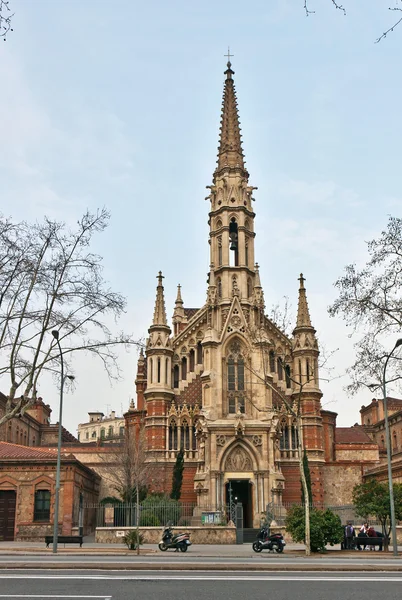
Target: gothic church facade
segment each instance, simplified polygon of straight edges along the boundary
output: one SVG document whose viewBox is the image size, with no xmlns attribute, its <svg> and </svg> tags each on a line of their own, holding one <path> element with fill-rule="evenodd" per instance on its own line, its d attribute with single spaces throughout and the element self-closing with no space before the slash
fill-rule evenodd
<svg viewBox="0 0 402 600">
<path fill-rule="evenodd" d="M 228 503 L 230 494 L 244 505 L 245 527 L 256 525 L 269 503 L 300 501 L 297 428 L 285 405 L 292 405 L 300 395 L 303 427 L 303 445 L 308 455 L 315 502 L 323 503 L 342 496 L 339 487 L 345 468 L 357 482 L 361 480 L 362 466 L 375 464 L 379 451 L 364 432 L 343 436 L 345 448 L 336 443 L 336 413 L 322 410 L 318 363 L 319 351 L 317 337 L 310 318 L 303 275 L 299 279 L 297 322 L 290 338 L 266 316 L 264 297 L 254 250 L 254 229 L 253 190 L 244 161 L 233 72 L 229 61 L 225 76 L 217 166 L 209 190 L 209 221 L 210 269 L 205 303 L 200 309 L 185 308 L 179 286 L 170 329 L 166 315 L 162 272 L 158 276 L 155 308 L 144 355 L 140 355 L 136 379 L 137 401 L 125 415 L 127 429 L 145 422 L 149 462 L 157 466 L 158 476 L 153 480 L 155 489 L 170 492 L 172 472 L 178 450 L 184 448 L 185 464 L 182 500 L 196 501 L 200 509 L 216 510 Z"/>
</svg>

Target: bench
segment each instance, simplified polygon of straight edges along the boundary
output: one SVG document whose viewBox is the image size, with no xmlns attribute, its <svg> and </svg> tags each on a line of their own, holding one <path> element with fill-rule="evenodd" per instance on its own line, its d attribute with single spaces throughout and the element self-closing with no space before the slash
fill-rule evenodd
<svg viewBox="0 0 402 600">
<path fill-rule="evenodd" d="M 354 540 L 354 546 L 359 550 L 361 550 L 361 547 L 370 546 L 379 546 L 379 550 L 382 551 L 383 547 L 383 537 L 379 537 L 357 536 Z"/>
<path fill-rule="evenodd" d="M 83 536 L 63 536 L 59 535 L 58 538 L 58 544 L 62 543 L 66 544 L 73 543 L 79 543 L 81 548 L 82 547 L 83 541 Z M 48 548 L 50 544 L 53 544 L 53 537 L 54 536 L 50 535 L 45 537 L 46 548 L 47 546 Z"/>
</svg>

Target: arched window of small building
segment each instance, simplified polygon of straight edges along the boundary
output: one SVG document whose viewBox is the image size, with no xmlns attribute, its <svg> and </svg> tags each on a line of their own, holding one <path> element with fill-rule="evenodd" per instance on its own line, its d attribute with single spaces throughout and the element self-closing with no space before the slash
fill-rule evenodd
<svg viewBox="0 0 402 600">
<path fill-rule="evenodd" d="M 20 444 L 23 445 L 23 432 L 21 429 L 20 436 Z"/>
<path fill-rule="evenodd" d="M 113 427 L 111 426 L 109 426 L 108 433 L 108 437 L 111 438 L 113 437 L 113 432 L 114 434 Z"/>
<path fill-rule="evenodd" d="M 283 380 L 283 370 L 282 361 L 280 357 L 278 357 L 277 362 L 277 368 L 278 378 L 279 380 Z"/>
<path fill-rule="evenodd" d="M 222 266 L 222 238 L 220 235 L 217 240 L 218 246 L 218 266 Z"/>
<path fill-rule="evenodd" d="M 370 425 L 370 418 L 368 418 L 367 421 L 367 425 Z"/>
<path fill-rule="evenodd" d="M 245 243 L 245 264 L 248 268 L 249 262 L 249 258 L 248 243 L 248 239 L 246 236 Z"/>
<path fill-rule="evenodd" d="M 197 344 L 197 364 L 202 364 L 203 362 L 203 354 L 202 345 L 200 341 Z"/>
<path fill-rule="evenodd" d="M 159 357 L 157 360 L 157 382 L 160 383 L 161 381 L 161 361 Z"/>
<path fill-rule="evenodd" d="M 8 426 L 7 440 L 8 442 L 12 442 L 12 427 L 10 422 Z"/>
<path fill-rule="evenodd" d="M 119 431 L 119 435 L 121 438 L 124 437 L 124 426 L 120 426 Z"/>
<path fill-rule="evenodd" d="M 24 432 L 24 444 L 26 447 L 27 443 L 27 434 L 28 433 Z"/>
<path fill-rule="evenodd" d="M 35 446 L 36 444 L 36 438 L 37 437 L 33 436 L 32 445 Z"/>
<path fill-rule="evenodd" d="M 149 359 L 150 363 L 150 379 L 149 377 L 150 383 L 153 383 L 153 359 L 151 358 Z"/>
<path fill-rule="evenodd" d="M 385 446 L 385 442 L 383 434 L 380 439 L 380 443 L 382 448 L 386 447 Z"/>
<path fill-rule="evenodd" d="M 271 373 L 274 373 L 275 371 L 275 354 L 273 350 L 270 350 L 269 355 L 269 368 Z"/>
<path fill-rule="evenodd" d="M 174 388 L 178 388 L 179 386 L 179 366 L 177 365 L 175 365 L 173 369 L 173 386 Z"/>
<path fill-rule="evenodd" d="M 299 383 L 302 384 L 302 364 L 300 358 L 298 361 L 299 380 Z"/>
<path fill-rule="evenodd" d="M 191 349 L 189 355 L 189 370 L 190 372 L 194 372 L 195 366 L 195 353 L 194 349 Z"/>
<path fill-rule="evenodd" d="M 218 278 L 217 281 L 217 292 L 218 298 L 222 298 L 222 285 L 221 278 Z"/>
<path fill-rule="evenodd" d="M 85 434 L 85 438 L 88 439 L 89 439 L 89 431 L 86 431 Z"/>
<path fill-rule="evenodd" d="M 50 518 L 50 504 L 51 494 L 49 490 L 36 490 L 34 498 L 34 522 L 49 522 Z"/>
<path fill-rule="evenodd" d="M 393 449 L 396 450 L 397 450 L 398 446 L 397 439 L 397 435 L 395 431 L 393 433 Z"/>
<path fill-rule="evenodd" d="M 91 435 L 92 438 L 95 439 L 96 439 L 97 436 L 96 431 L 93 431 Z M 88 435 L 88 432 L 87 433 Z"/>
<path fill-rule="evenodd" d="M 290 367 L 291 366 L 287 365 L 285 367 L 285 374 L 286 386 L 287 388 L 291 388 L 291 372 Z"/>
<path fill-rule="evenodd" d="M 169 450 L 177 450 L 177 427 L 176 423 L 173 419 L 169 425 Z"/>
<path fill-rule="evenodd" d="M 105 439 L 105 430 L 103 427 L 100 432 L 100 437 L 101 439 Z"/>
<path fill-rule="evenodd" d="M 187 358 L 185 357 L 183 357 L 181 361 L 181 379 L 184 380 L 187 378 Z"/>
<path fill-rule="evenodd" d="M 247 283 L 247 297 L 250 298 L 252 294 L 252 285 L 251 280 L 252 279 L 248 278 Z"/>
<path fill-rule="evenodd" d="M 306 360 L 306 372 L 307 382 L 311 381 L 310 380 L 310 363 L 308 357 Z"/>
<path fill-rule="evenodd" d="M 238 226 L 235 217 L 232 217 L 229 226 L 229 230 L 230 252 L 231 250 L 230 257 L 230 266 L 238 266 Z"/>
<path fill-rule="evenodd" d="M 189 450 L 189 426 L 187 420 L 183 420 L 181 426 L 181 432 L 180 449 Z"/>
<path fill-rule="evenodd" d="M 169 359 L 167 358 L 166 357 L 165 364 L 165 383 L 167 386 L 168 382 L 169 364 Z"/>
</svg>

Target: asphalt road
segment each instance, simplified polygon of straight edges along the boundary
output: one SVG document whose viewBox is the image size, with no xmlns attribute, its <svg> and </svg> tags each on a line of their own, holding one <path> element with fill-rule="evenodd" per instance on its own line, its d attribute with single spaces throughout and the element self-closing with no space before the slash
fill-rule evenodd
<svg viewBox="0 0 402 600">
<path fill-rule="evenodd" d="M 241 600 L 248 598 L 255 600 L 266 600 L 271 597 L 277 600 L 338 600 L 343 597 L 358 600 L 375 600 L 380 596 L 382 600 L 400 600 L 402 577 L 399 573 L 353 575 L 328 573 L 322 572 L 318 574 L 286 573 L 279 572 L 268 574 L 242 572 L 233 575 L 226 572 L 217 573 L 203 572 L 194 573 L 128 572 L 123 573 L 114 571 L 107 572 L 53 571 L 42 570 L 37 572 L 11 571 L 0 571 L 0 599 L 11 600 L 15 598 L 33 599 L 98 600 Z"/>
</svg>

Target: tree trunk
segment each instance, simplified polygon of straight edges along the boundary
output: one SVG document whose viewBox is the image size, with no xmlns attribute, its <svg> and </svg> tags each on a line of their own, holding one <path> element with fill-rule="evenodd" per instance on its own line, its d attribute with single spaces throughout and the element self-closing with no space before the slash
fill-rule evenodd
<svg viewBox="0 0 402 600">
<path fill-rule="evenodd" d="M 139 499 L 140 493 L 139 486 L 137 483 L 136 490 L 136 520 L 137 540 L 137 555 L 141 554 L 140 553 L 140 549 L 139 530 L 139 524 L 140 520 L 139 509 Z"/>
<path fill-rule="evenodd" d="M 299 415 L 297 418 L 298 442 L 299 464 L 300 476 L 304 493 L 305 522 L 305 550 L 306 556 L 310 556 L 311 552 L 310 541 L 310 512 L 309 493 L 304 469 L 303 458 L 304 447 L 303 442 L 303 434 L 301 421 L 301 417 Z"/>
</svg>

